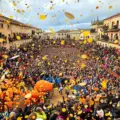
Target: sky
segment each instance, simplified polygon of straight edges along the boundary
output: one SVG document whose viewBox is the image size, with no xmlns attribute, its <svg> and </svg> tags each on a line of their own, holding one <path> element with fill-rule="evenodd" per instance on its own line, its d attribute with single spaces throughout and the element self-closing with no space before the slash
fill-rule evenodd
<svg viewBox="0 0 120 120">
<path fill-rule="evenodd" d="M 0 14 L 11 18 L 17 20 L 26 24 L 31 24 L 31 25 L 46 31 L 50 31 L 50 29 L 53 29 L 54 31 L 65 30 L 72 30 L 81 29 L 90 28 L 91 22 L 97 19 L 97 17 L 101 20 L 118 13 L 120 12 L 119 5 L 120 5 L 119 0 L 0 0 Z M 68 18 L 65 14 L 66 11 L 74 16 L 74 19 L 72 19 Z M 40 17 L 40 15 L 45 15 L 47 16 L 45 20 L 41 20 Z"/>
</svg>

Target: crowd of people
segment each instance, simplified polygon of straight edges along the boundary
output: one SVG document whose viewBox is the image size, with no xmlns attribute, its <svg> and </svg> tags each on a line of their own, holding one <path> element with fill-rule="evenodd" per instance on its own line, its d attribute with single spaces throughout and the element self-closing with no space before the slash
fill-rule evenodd
<svg viewBox="0 0 120 120">
<path fill-rule="evenodd" d="M 1 111 L 1 119 L 18 120 L 111 120 L 120 118 L 120 54 L 118 49 L 105 46 L 99 45 L 93 41 L 91 43 L 73 40 L 65 40 L 63 45 L 61 41 L 49 40 L 41 40 L 36 40 L 26 44 L 22 45 L 18 48 L 10 48 L 9 50 L 3 47 L 0 48 L 0 72 L 1 80 L 0 84 L 1 92 L 6 94 L 4 97 L 9 97 L 12 104 L 10 107 L 8 103 L 9 111 L 8 113 L 6 106 L 3 111 Z M 38 100 L 36 105 L 34 102 L 22 105 L 19 101 L 19 104 L 14 104 L 14 97 L 16 93 L 20 101 L 24 102 L 22 99 L 28 92 L 32 90 L 37 81 L 44 80 L 53 83 L 54 87 L 52 91 L 47 93 L 42 97 L 43 101 Z M 61 100 L 50 103 L 55 100 L 51 97 L 55 95 L 55 91 L 59 91 L 59 95 L 63 98 Z M 11 97 L 7 95 L 8 89 L 12 86 L 14 89 L 14 91 Z M 12 84 L 8 84 L 10 80 Z M 16 91 L 18 91 L 19 88 L 19 95 Z M 4 102 L 7 103 L 7 98 Z M 24 95 L 21 96 L 22 92 Z M 0 96 L 3 100 L 2 96 Z"/>
<path fill-rule="evenodd" d="M 8 37 L 9 42 L 18 41 L 16 40 L 21 40 L 30 39 L 31 37 L 31 35 L 30 34 L 20 33 L 14 33 L 10 35 L 10 33 Z"/>
</svg>

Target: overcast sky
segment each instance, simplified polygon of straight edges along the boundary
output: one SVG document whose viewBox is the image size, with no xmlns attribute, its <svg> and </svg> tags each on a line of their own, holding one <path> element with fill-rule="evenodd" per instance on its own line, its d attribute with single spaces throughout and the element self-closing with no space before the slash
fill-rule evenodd
<svg viewBox="0 0 120 120">
<path fill-rule="evenodd" d="M 119 12 L 120 10 L 119 6 L 120 4 L 120 0 L 4 0 L 0 0 L 0 14 L 1 14 L 8 17 L 11 16 L 15 19 L 25 23 L 30 24 L 34 26 L 42 29 L 47 31 L 51 28 L 56 31 L 63 29 L 71 29 L 71 30 L 75 29 L 86 28 L 90 28 L 91 21 L 92 21 L 95 19 L 97 19 L 97 15 L 101 21 L 102 20 L 105 18 L 115 14 Z M 65 16 L 64 12 L 68 12 L 74 15 L 75 19 L 73 20 L 70 19 Z M 47 15 L 47 18 L 44 20 L 40 20 L 39 17 L 42 13 L 43 14 Z M 25 12 L 18 13 L 17 10 L 21 10 L 20 11 L 24 10 Z M 13 4 L 13 1 L 14 1 L 15 4 Z"/>
</svg>

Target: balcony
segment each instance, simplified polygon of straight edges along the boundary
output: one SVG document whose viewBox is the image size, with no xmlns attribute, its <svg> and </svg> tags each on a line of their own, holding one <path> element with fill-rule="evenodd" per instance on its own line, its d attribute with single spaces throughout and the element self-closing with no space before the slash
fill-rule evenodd
<svg viewBox="0 0 120 120">
<path fill-rule="evenodd" d="M 111 29 L 109 29 L 109 32 L 118 32 L 119 30 L 118 25 L 113 25 Z"/>
<path fill-rule="evenodd" d="M 103 26 L 103 31 L 106 32 L 108 31 L 108 26 Z"/>
</svg>

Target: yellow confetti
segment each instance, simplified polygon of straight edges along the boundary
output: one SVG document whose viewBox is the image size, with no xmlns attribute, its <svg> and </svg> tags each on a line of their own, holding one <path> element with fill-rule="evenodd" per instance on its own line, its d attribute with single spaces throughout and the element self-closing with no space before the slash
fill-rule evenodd
<svg viewBox="0 0 120 120">
<path fill-rule="evenodd" d="M 53 44 L 57 43 L 55 42 L 57 41 L 53 41 Z"/>
<path fill-rule="evenodd" d="M 109 6 L 109 9 L 112 9 L 112 6 Z"/>
<path fill-rule="evenodd" d="M 16 6 L 17 5 L 14 1 L 13 4 L 13 6 Z"/>
<path fill-rule="evenodd" d="M 78 37 L 75 37 L 76 42 L 78 39 Z"/>
<path fill-rule="evenodd" d="M 18 8 L 17 11 L 18 13 L 22 13 L 21 12 Z"/>
<path fill-rule="evenodd" d="M 81 65 L 81 68 L 84 68 L 86 66 L 83 62 Z"/>
<path fill-rule="evenodd" d="M 83 59 L 86 59 L 87 57 L 88 56 L 84 54 L 80 57 Z"/>
<path fill-rule="evenodd" d="M 9 16 L 10 20 L 11 19 L 15 18 L 13 16 Z"/>
<path fill-rule="evenodd" d="M 8 24 L 10 24 L 10 21 L 6 20 L 5 22 Z"/>
<path fill-rule="evenodd" d="M 21 39 L 20 36 L 15 37 L 18 39 L 16 40 L 20 40 Z"/>
<path fill-rule="evenodd" d="M 50 10 L 54 9 L 52 8 L 54 7 L 50 6 Z"/>
<path fill-rule="evenodd" d="M 22 117 L 18 117 L 17 120 L 22 120 Z"/>
<path fill-rule="evenodd" d="M 40 20 L 45 20 L 47 16 L 48 15 L 40 15 Z"/>
<path fill-rule="evenodd" d="M 26 11 L 22 10 L 23 13 Z"/>
<path fill-rule="evenodd" d="M 83 44 L 86 44 L 88 42 L 85 40 L 84 39 Z"/>
<path fill-rule="evenodd" d="M 67 63 L 69 61 L 67 59 L 63 62 Z"/>
<path fill-rule="evenodd" d="M 104 80 L 102 82 L 102 87 L 105 88 L 107 87 L 107 82 L 108 81 Z"/>
<path fill-rule="evenodd" d="M 35 119 L 37 117 L 33 116 L 32 115 L 32 119 Z"/>
<path fill-rule="evenodd" d="M 46 54 L 45 56 L 42 57 L 42 60 L 46 60 L 47 58 Z"/>
<path fill-rule="evenodd" d="M 61 45 L 64 45 L 65 43 L 63 39 L 61 42 Z"/>
<path fill-rule="evenodd" d="M 88 40 L 88 43 L 92 43 L 92 38 L 88 38 L 87 42 Z"/>
<path fill-rule="evenodd" d="M 48 29 L 53 33 L 51 34 L 55 34 L 55 31 L 51 28 Z"/>
<path fill-rule="evenodd" d="M 66 17 L 68 17 L 68 18 L 73 20 L 74 18 L 74 17 L 71 13 L 65 12 Z"/>
<path fill-rule="evenodd" d="M 50 61 L 49 63 L 48 61 L 48 65 L 51 65 Z"/>
<path fill-rule="evenodd" d="M 84 37 L 88 36 L 90 33 L 90 31 L 84 31 L 83 34 Z"/>
</svg>

